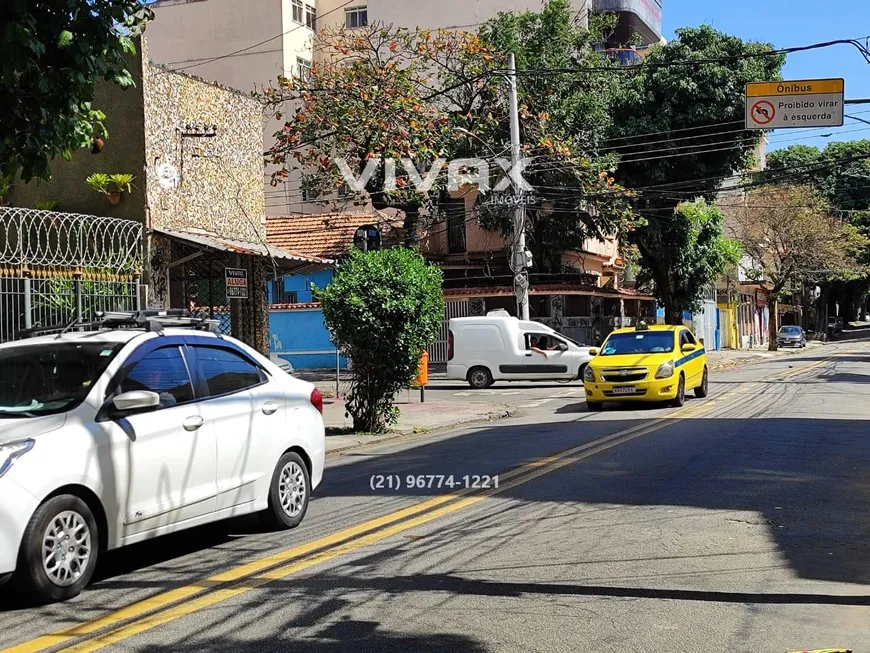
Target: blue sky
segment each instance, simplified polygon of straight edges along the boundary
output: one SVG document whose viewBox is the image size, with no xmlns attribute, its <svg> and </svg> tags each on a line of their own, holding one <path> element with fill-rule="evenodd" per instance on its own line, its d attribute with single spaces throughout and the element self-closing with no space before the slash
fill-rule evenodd
<svg viewBox="0 0 870 653">
<path fill-rule="evenodd" d="M 854 0 L 844 3 L 822 0 L 662 0 L 665 38 L 674 38 L 674 28 L 707 24 L 743 39 L 769 42 L 778 47 L 790 47 L 845 38 L 856 38 L 870 35 L 870 0 Z M 846 98 L 870 98 L 870 66 L 853 46 L 840 45 L 829 48 L 789 55 L 783 75 L 786 79 L 802 79 L 844 77 Z M 774 131 L 770 136 L 770 150 L 798 143 L 823 147 L 829 141 L 870 138 L 870 126 L 846 118 L 844 127 L 812 130 L 791 129 Z M 870 105 L 846 106 L 846 112 L 870 121 Z M 834 134 L 829 139 L 818 136 L 829 133 Z"/>
</svg>

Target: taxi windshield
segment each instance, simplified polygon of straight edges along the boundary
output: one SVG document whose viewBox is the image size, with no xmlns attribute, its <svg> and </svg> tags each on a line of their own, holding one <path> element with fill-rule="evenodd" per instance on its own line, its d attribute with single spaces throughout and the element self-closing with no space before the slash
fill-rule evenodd
<svg viewBox="0 0 870 653">
<path fill-rule="evenodd" d="M 670 353 L 674 348 L 674 334 L 670 331 L 647 331 L 645 332 L 637 332 L 613 334 L 608 338 L 599 355 L 606 356 L 629 354 Z"/>
</svg>

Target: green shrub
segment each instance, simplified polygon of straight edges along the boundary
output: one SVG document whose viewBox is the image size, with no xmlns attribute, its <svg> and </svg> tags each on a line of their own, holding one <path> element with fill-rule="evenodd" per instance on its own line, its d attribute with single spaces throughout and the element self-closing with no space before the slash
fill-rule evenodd
<svg viewBox="0 0 870 653">
<path fill-rule="evenodd" d="M 397 418 L 398 410 L 393 404 L 396 393 L 408 386 L 416 374 L 421 353 L 436 338 L 443 317 L 444 305 L 440 269 L 429 264 L 416 252 L 402 247 L 365 253 L 354 249 L 349 257 L 337 267 L 334 278 L 326 288 L 317 292 L 317 297 L 322 303 L 325 321 L 335 343 L 351 361 L 353 377 L 346 404 L 347 411 L 352 416 L 355 430 L 375 433 L 385 431 Z"/>
</svg>

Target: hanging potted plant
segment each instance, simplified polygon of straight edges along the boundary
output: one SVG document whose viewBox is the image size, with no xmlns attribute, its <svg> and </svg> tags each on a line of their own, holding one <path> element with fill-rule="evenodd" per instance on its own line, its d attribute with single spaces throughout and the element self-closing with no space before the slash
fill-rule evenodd
<svg viewBox="0 0 870 653">
<path fill-rule="evenodd" d="M 123 192 L 131 193 L 132 187 L 132 183 L 135 177 L 129 174 L 114 174 L 108 175 L 104 173 L 93 173 L 85 181 L 93 190 L 105 194 L 111 204 L 116 205 L 120 203 Z"/>
</svg>

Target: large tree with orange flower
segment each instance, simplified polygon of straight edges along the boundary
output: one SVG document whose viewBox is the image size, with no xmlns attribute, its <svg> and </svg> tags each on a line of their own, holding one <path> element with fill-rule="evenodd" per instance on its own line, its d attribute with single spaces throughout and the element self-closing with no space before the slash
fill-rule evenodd
<svg viewBox="0 0 870 653">
<path fill-rule="evenodd" d="M 370 167 L 364 193 L 377 208 L 394 207 L 405 213 L 406 244 L 416 244 L 427 221 L 439 221 L 450 207 L 446 191 L 447 175 L 443 171 L 427 192 L 421 192 L 401 163 L 397 164 L 395 184 L 385 181 L 384 166 L 374 167 L 372 159 L 411 159 L 422 177 L 432 169 L 432 161 L 472 158 L 488 162 L 494 188 L 504 174 L 499 158 L 509 158 L 509 104 L 505 78 L 506 52 L 514 51 L 521 69 L 599 61 L 590 48 L 591 37 L 575 24 L 568 0 L 550 0 L 541 13 L 501 14 L 474 34 L 447 30 L 410 30 L 381 25 L 351 30 L 323 31 L 314 38 L 320 60 L 306 77 L 281 78 L 277 86 L 266 90 L 263 97 L 276 111 L 280 126 L 275 147 L 267 154 L 268 162 L 281 166 L 274 179 L 278 183 L 300 169 L 308 191 L 328 198 L 343 184 L 342 165 L 358 178 Z M 585 238 L 616 236 L 632 221 L 626 199 L 612 176 L 616 159 L 594 155 L 595 146 L 608 121 L 605 98 L 607 82 L 598 77 L 581 80 L 549 79 L 545 82 L 528 74 L 520 78 L 521 128 L 525 156 L 531 158 L 522 175 L 534 188 L 526 228 L 537 268 L 550 272 L 562 271 L 562 253 L 581 248 Z M 501 199 L 497 191 L 479 194 L 476 213 L 466 219 L 480 221 L 486 228 L 509 235 L 513 230 L 513 209 L 507 201 L 515 188 L 502 186 Z M 295 109 L 280 112 L 289 103 Z"/>
</svg>

